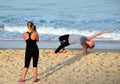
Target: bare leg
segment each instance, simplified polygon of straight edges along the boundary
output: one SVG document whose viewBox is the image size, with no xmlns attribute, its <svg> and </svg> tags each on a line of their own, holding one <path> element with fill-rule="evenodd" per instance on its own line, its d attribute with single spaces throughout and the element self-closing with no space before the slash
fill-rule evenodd
<svg viewBox="0 0 120 84">
<path fill-rule="evenodd" d="M 40 79 L 37 78 L 38 72 L 38 71 L 37 67 L 34 67 L 33 70 L 34 78 L 33 82 L 38 82 Z"/>
<path fill-rule="evenodd" d="M 34 80 L 36 80 L 37 79 L 38 71 L 37 67 L 35 67 L 33 68 Z"/>
<path fill-rule="evenodd" d="M 23 71 L 22 76 L 22 80 L 25 80 L 26 75 L 28 71 L 28 68 L 24 68 Z"/>
</svg>

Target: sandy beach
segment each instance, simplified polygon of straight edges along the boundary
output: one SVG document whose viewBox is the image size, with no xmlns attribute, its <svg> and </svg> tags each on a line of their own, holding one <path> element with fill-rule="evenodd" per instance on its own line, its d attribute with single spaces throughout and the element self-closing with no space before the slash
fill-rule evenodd
<svg viewBox="0 0 120 84">
<path fill-rule="evenodd" d="M 20 79 L 23 71 L 25 58 L 26 40 L 29 48 L 30 49 L 36 46 L 35 41 L 38 41 L 37 45 L 39 49 L 38 72 L 38 77 L 41 80 L 35 84 L 120 84 L 120 0 L 62 0 L 64 1 L 58 0 L 0 0 L 0 84 L 33 84 L 33 60 L 31 60 L 30 66 L 24 83 L 20 83 L 18 82 Z M 59 53 L 55 54 L 49 53 L 55 49 L 57 49 L 61 42 L 66 44 L 64 45 L 71 44 L 65 47 L 68 51 L 65 53 Z M 93 44 L 92 41 L 94 41 L 95 45 L 93 49 L 88 49 L 88 54 L 83 55 L 83 46 L 80 45 L 88 43 Z M 69 34 L 64 39 L 60 38 L 60 36 Z M 28 36 L 25 32 L 29 32 Z M 33 32 L 36 31 L 37 33 Z"/>
<path fill-rule="evenodd" d="M 65 53 L 52 54 L 48 53 L 53 49 L 40 49 L 40 56 L 39 60 L 38 67 L 39 72 L 38 72 L 40 80 L 37 84 L 120 84 L 120 53 L 119 51 L 117 52 L 104 51 L 102 52 L 98 50 L 98 51 L 89 52 L 89 54 L 85 55 L 83 55 L 81 50 L 74 49 L 70 49 L 66 50 L 69 52 Z M 24 63 L 24 56 L 25 50 L 23 49 L 3 49 L 5 50 L 0 50 L 0 84 L 19 84 L 18 81 L 21 76 L 22 71 Z M 33 78 L 32 65 L 32 61 L 27 75 L 25 84 L 33 84 Z"/>
</svg>

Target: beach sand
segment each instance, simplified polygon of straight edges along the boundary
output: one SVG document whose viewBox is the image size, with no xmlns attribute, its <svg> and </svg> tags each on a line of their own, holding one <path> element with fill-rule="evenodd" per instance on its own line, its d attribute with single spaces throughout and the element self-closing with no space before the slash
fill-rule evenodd
<svg viewBox="0 0 120 84">
<path fill-rule="evenodd" d="M 40 55 L 38 66 L 38 78 L 40 78 L 40 81 L 37 83 L 35 84 L 120 84 L 120 52 L 115 52 L 103 51 L 105 52 L 97 51 L 89 52 L 89 54 L 85 55 L 83 55 L 81 50 L 73 49 L 68 49 L 68 52 L 66 53 L 50 54 L 49 52 L 53 49 L 40 49 Z M 19 84 L 18 81 L 20 79 L 24 64 L 24 56 L 25 50 L 23 49 L 1 49 L 0 52 L 0 84 Z M 32 63 L 32 59 L 31 61 L 31 65 L 30 65 L 28 73 L 26 77 L 26 81 L 25 84 L 33 84 L 33 80 Z"/>
</svg>

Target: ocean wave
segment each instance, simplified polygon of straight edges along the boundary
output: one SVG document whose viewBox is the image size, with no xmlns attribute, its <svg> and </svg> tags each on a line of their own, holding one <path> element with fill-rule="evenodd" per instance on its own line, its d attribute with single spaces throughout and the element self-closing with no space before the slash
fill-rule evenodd
<svg viewBox="0 0 120 84">
<path fill-rule="evenodd" d="M 115 13 L 116 14 L 109 14 L 103 13 L 99 14 L 95 13 L 96 14 L 78 15 L 79 16 L 69 15 L 65 16 L 61 15 L 57 16 L 59 15 L 52 15 L 42 14 L 37 16 L 31 15 L 33 16 L 29 15 L 23 15 L 25 16 L 19 15 L 14 15 L 0 16 L 0 24 L 11 25 L 18 25 L 16 26 L 20 25 L 23 26 L 25 25 L 27 21 L 32 20 L 36 25 L 41 26 L 39 25 L 46 26 L 51 26 L 64 27 L 68 27 L 70 28 L 84 25 L 93 24 L 99 24 L 97 23 L 101 24 L 105 23 L 112 24 L 119 24 L 120 22 L 120 18 L 119 20 L 120 15 Z"/>
<path fill-rule="evenodd" d="M 39 26 L 41 27 L 37 27 L 37 31 L 38 31 L 41 42 L 42 40 L 46 40 L 55 41 L 59 39 L 57 38 L 61 35 L 66 34 L 76 34 L 88 36 L 93 34 L 97 32 L 99 32 L 102 30 L 92 30 L 88 28 L 89 29 L 70 29 L 62 27 L 57 28 L 53 27 Z M 23 40 L 23 36 L 22 34 L 27 31 L 27 27 L 25 26 L 11 26 L 5 25 L 4 28 L 0 28 L 0 40 L 6 40 L 4 39 L 15 40 Z M 94 39 L 97 40 L 120 40 L 120 30 L 118 29 L 116 29 L 112 30 L 111 28 L 111 32 L 100 36 Z"/>
</svg>

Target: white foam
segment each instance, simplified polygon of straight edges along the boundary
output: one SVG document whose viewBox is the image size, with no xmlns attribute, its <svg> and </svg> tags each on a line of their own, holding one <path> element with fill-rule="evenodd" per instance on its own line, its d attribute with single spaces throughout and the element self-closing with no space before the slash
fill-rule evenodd
<svg viewBox="0 0 120 84">
<path fill-rule="evenodd" d="M 93 34 L 97 32 L 100 32 L 100 30 L 91 30 L 87 29 L 87 30 L 71 29 L 64 28 L 60 27 L 60 28 L 49 27 L 43 26 L 39 26 L 41 27 L 37 27 L 37 30 L 40 36 L 41 38 L 42 36 L 41 40 L 57 40 L 58 36 L 66 34 L 76 34 L 88 36 Z M 4 27 L 4 31 L 0 31 L 1 32 L 0 35 L 0 39 L 20 39 L 24 38 L 22 36 L 23 33 L 27 31 L 27 27 L 25 26 L 11 26 L 5 25 Z M 105 34 L 104 34 L 94 39 L 97 40 L 120 40 L 120 30 L 115 30 L 109 33 Z"/>
<path fill-rule="evenodd" d="M 23 26 L 13 26 L 5 25 L 4 27 L 4 31 L 13 32 L 17 32 L 22 33 L 28 30 L 27 29 L 27 28 Z"/>
</svg>

